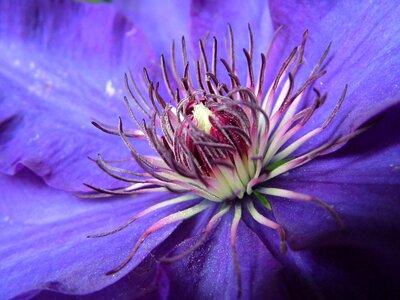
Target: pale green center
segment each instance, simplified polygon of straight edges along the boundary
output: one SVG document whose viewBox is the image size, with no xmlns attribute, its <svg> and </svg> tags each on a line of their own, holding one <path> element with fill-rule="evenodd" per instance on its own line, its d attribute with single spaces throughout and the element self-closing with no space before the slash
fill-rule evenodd
<svg viewBox="0 0 400 300">
<path fill-rule="evenodd" d="M 208 134 L 210 134 L 210 130 L 212 125 L 208 117 L 213 116 L 212 112 L 205 106 L 201 103 L 196 105 L 195 104 L 193 111 L 193 116 L 194 118 L 197 122 L 197 127 L 203 131 Z"/>
</svg>

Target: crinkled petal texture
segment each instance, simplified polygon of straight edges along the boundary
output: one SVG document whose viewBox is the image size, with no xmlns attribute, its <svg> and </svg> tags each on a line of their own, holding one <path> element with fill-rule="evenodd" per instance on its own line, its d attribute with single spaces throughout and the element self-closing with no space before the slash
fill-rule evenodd
<svg viewBox="0 0 400 300">
<path fill-rule="evenodd" d="M 119 159 L 129 157 L 120 154 L 126 150 L 116 137 L 102 134 L 89 123 L 94 120 L 116 126 L 119 115 L 124 115 L 126 111 L 123 105 L 122 97 L 125 93 L 123 89 L 123 74 L 129 66 L 139 71 L 145 63 L 151 60 L 152 52 L 140 30 L 110 5 L 87 5 L 73 1 L 58 2 L 54 1 L 27 1 L 19 3 L 12 1 L 1 1 L 0 49 L 2 53 L 0 67 L 1 110 L 0 115 L 0 171 L 12 175 L 25 166 L 43 178 L 51 186 L 68 190 L 81 190 L 83 182 L 93 183 L 101 181 L 105 186 L 113 184 L 87 157 L 103 153 L 108 159 Z"/>
<path fill-rule="evenodd" d="M 109 286 L 103 294 L 110 295 L 120 287 L 129 286 L 125 293 L 125 298 L 130 298 L 134 294 L 157 293 L 161 290 L 168 289 L 162 269 L 158 268 L 149 257 L 149 262 L 126 276 L 130 270 L 139 265 L 158 244 L 168 237 L 177 225 L 168 226 L 148 238 L 130 264 L 115 276 L 104 276 L 107 272 L 118 266 L 126 257 L 134 244 L 149 225 L 170 212 L 165 209 L 154 215 L 137 220 L 131 227 L 110 236 L 90 240 L 86 236 L 114 229 L 150 205 L 158 203 L 161 195 L 151 195 L 134 198 L 110 198 L 99 201 L 78 199 L 63 192 L 47 187 L 44 182 L 30 171 L 22 171 L 16 176 L 1 175 L 1 187 L 0 196 L 2 200 L 0 215 L 1 235 L 0 240 L 0 255 L 2 262 L 0 269 L 0 298 L 7 299 L 22 293 L 28 295 L 43 289 L 69 294 L 89 294 Z M 121 278 L 121 282 L 111 285 Z M 183 209 L 182 205 L 175 209 Z"/>
</svg>

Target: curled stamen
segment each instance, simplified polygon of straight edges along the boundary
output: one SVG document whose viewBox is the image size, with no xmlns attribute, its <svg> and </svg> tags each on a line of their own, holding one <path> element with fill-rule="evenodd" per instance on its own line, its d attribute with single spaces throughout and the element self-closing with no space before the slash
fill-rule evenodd
<svg viewBox="0 0 400 300">
<path fill-rule="evenodd" d="M 146 182 L 145 180 L 141 180 L 133 178 L 127 178 L 117 174 L 111 171 L 119 170 L 123 170 L 122 169 L 116 168 L 114 168 L 107 164 L 103 159 L 99 153 L 98 155 L 98 159 L 93 161 L 101 168 L 101 169 L 112 177 L 119 180 L 131 183 L 142 183 Z"/>
<path fill-rule="evenodd" d="M 119 135 L 118 131 L 117 130 L 113 128 L 111 130 L 111 127 L 96 121 L 91 121 L 92 125 L 96 127 L 98 129 L 106 133 L 114 135 Z M 126 135 L 127 137 L 138 138 L 145 138 L 145 135 L 139 130 L 132 130 L 132 133 L 127 132 Z"/>
<path fill-rule="evenodd" d="M 252 201 L 248 201 L 247 204 L 248 211 L 249 211 L 254 220 L 263 225 L 267 227 L 275 230 L 278 232 L 281 242 L 281 252 L 284 253 L 287 251 L 287 247 L 286 240 L 285 232 L 282 227 L 278 224 L 260 214 L 255 207 Z"/>
<path fill-rule="evenodd" d="M 115 195 L 130 195 L 133 193 L 128 191 L 127 191 L 123 188 L 121 188 L 113 190 L 97 187 L 96 186 L 84 183 L 85 186 L 97 192 L 106 194 Z"/>
</svg>

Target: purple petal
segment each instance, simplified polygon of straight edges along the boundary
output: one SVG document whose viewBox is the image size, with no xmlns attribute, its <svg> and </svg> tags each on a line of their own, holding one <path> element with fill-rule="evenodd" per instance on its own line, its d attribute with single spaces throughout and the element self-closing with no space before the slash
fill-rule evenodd
<svg viewBox="0 0 400 300">
<path fill-rule="evenodd" d="M 274 32 L 269 9 L 267 2 L 263 1 L 255 0 L 245 2 L 237 0 L 228 2 L 224 1 L 213 1 L 193 0 L 191 3 L 190 15 L 191 13 L 190 24 L 190 30 L 193 48 L 198 50 L 198 39 L 204 39 L 208 32 L 210 36 L 208 43 L 209 45 L 213 44 L 211 39 L 214 35 L 218 38 L 219 46 L 219 53 L 224 53 L 226 38 L 228 35 L 228 24 L 232 25 L 235 41 L 235 46 L 238 74 L 242 79 L 247 72 L 247 65 L 243 51 L 243 48 L 249 49 L 248 24 L 250 24 L 254 35 L 254 71 L 258 74 L 261 54 L 266 52 Z M 223 68 L 221 64 L 220 68 Z"/>
<path fill-rule="evenodd" d="M 12 1 L 1 1 L 0 48 L 2 52 L 0 60 L 0 85 L 2 92 L 2 110 L 0 114 L 0 170 L 8 174 L 14 174 L 23 167 L 27 167 L 42 177 L 52 186 L 69 190 L 80 190 L 83 182 L 93 183 L 100 180 L 103 184 L 110 183 L 108 176 L 101 177 L 101 171 L 85 157 L 104 153 L 106 159 L 112 159 L 128 157 L 128 153 L 118 141 L 118 137 L 111 137 L 101 133 L 90 124 L 93 119 L 115 126 L 119 114 L 127 115 L 122 103 L 123 89 L 123 73 L 128 66 L 136 68 L 151 57 L 151 51 L 146 51 L 147 45 L 139 29 L 129 22 L 110 5 L 89 5 L 72 1 L 59 2 L 39 1 L 30 1 L 19 4 Z M 8 18 L 11 10 L 14 18 Z"/>
<path fill-rule="evenodd" d="M 183 35 L 188 37 L 189 11 L 190 1 L 186 0 L 159 1 L 159 0 L 138 1 L 122 0 L 114 0 L 113 2 L 119 10 L 127 16 L 145 32 L 147 38 L 151 43 L 158 55 L 165 53 L 171 49 L 171 44 L 172 40 L 179 41 Z"/>
<path fill-rule="evenodd" d="M 276 240 L 276 235 L 272 234 L 270 230 L 261 227 L 247 214 L 245 221 L 266 245 L 282 265 L 282 271 L 285 275 L 285 281 L 287 285 L 287 293 L 290 299 L 373 299 L 381 298 L 394 299 L 399 292 L 397 277 L 398 270 L 400 263 L 396 256 L 400 248 L 400 244 L 389 241 L 384 242 L 370 239 L 366 245 L 347 244 L 323 246 L 309 250 L 293 251 L 289 249 L 288 253 L 282 254 L 279 249 L 279 244 Z"/>
<path fill-rule="evenodd" d="M 398 80 L 400 73 L 400 41 L 399 37 L 400 29 L 398 20 L 400 15 L 400 7 L 393 1 L 386 1 L 378 3 L 369 2 L 329 1 L 314 2 L 288 1 L 283 5 L 278 1 L 270 1 L 271 12 L 275 26 L 282 24 L 286 27 L 281 33 L 286 37 L 282 43 L 286 52 L 290 51 L 294 45 L 300 41 L 303 31 L 309 29 L 309 36 L 304 67 L 307 74 L 322 54 L 330 42 L 332 42 L 331 55 L 327 67 L 328 73 L 319 80 L 315 86 L 324 92 L 328 92 L 327 108 L 319 110 L 316 116 L 316 120 L 324 120 L 329 114 L 347 83 L 349 88 L 345 102 L 337 117 L 331 126 L 332 130 L 339 125 L 342 132 L 352 130 L 400 100 L 400 87 Z M 331 130 L 325 134 L 332 134 Z"/>
<path fill-rule="evenodd" d="M 232 214 L 227 214 L 220 222 L 210 238 L 205 244 L 186 257 L 170 264 L 168 275 L 171 281 L 171 295 L 178 295 L 182 299 L 236 299 L 238 288 L 237 280 L 230 243 L 230 227 Z M 244 223 L 240 222 L 237 237 L 237 248 L 242 280 L 242 292 L 241 299 L 262 299 L 267 295 L 274 299 L 284 299 L 285 293 L 280 272 L 280 264 L 276 261 L 258 238 Z M 179 233 L 180 227 L 175 233 Z"/>
<path fill-rule="evenodd" d="M 156 267 L 152 266 L 150 267 L 148 262 L 144 261 L 141 265 L 138 266 L 138 271 L 134 270 L 129 275 L 125 276 L 113 284 L 93 293 L 84 295 L 70 295 L 48 290 L 33 290 L 18 296 L 13 300 L 26 299 L 49 300 L 69 300 L 73 299 L 86 300 L 103 300 L 114 299 L 129 300 L 133 299 L 138 300 L 156 300 L 167 299 L 166 297 L 169 293 L 169 285 L 167 276 L 164 270 L 159 266 Z"/>
<path fill-rule="evenodd" d="M 165 239 L 178 224 L 171 225 L 150 236 L 142 245 L 130 264 L 114 276 L 105 276 L 105 273 L 117 267 L 126 257 L 140 236 L 149 225 L 163 217 L 169 211 L 163 210 L 157 215 L 152 215 L 138 220 L 128 228 L 110 236 L 88 240 L 87 235 L 94 234 L 111 230 L 124 223 L 139 212 L 150 205 L 160 201 L 160 195 L 154 194 L 145 196 L 107 199 L 98 200 L 94 199 L 86 200 L 78 199 L 68 194 L 49 188 L 36 176 L 28 172 L 23 172 L 11 177 L 2 174 L 0 196 L 2 203 L 0 211 L 1 240 L 0 255 L 2 263 L 0 270 L 0 298 L 6 299 L 31 290 L 46 289 L 69 294 L 83 294 L 95 292 L 108 286 L 122 278 L 147 257 L 150 251 Z M 125 278 L 122 282 L 133 280 Z"/>
<path fill-rule="evenodd" d="M 285 228 L 291 250 L 285 255 L 281 255 L 278 250 L 279 240 L 269 231 L 260 229 L 251 219 L 248 223 L 285 267 L 285 273 L 292 280 L 291 289 L 304 291 L 305 295 L 312 293 L 318 298 L 337 299 L 343 298 L 362 299 L 391 298 L 399 292 L 396 278 L 400 262 L 396 255 L 400 249 L 400 243 L 394 238 L 400 234 L 400 197 L 398 192 L 400 184 L 400 150 L 399 137 L 400 123 L 398 118 L 400 106 L 390 108 L 384 119 L 363 134 L 356 138 L 339 151 L 318 159 L 271 182 L 268 186 L 285 188 L 315 196 L 333 206 L 345 223 L 345 229 L 341 232 L 337 223 L 327 211 L 314 203 L 307 203 L 279 198 L 270 198 L 276 220 Z"/>
</svg>

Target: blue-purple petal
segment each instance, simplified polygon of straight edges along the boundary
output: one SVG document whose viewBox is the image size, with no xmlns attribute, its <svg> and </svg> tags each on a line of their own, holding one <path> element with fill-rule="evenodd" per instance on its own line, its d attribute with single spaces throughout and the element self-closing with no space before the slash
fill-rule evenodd
<svg viewBox="0 0 400 300">
<path fill-rule="evenodd" d="M 125 276 L 113 284 L 93 293 L 82 295 L 77 295 L 65 294 L 50 290 L 33 290 L 20 295 L 12 300 L 23 300 L 27 299 L 46 300 L 105 300 L 114 299 L 129 300 L 133 299 L 138 300 L 166 300 L 169 293 L 169 281 L 165 270 L 159 265 L 150 265 L 146 260 L 140 265 L 138 266 L 138 270 L 131 271 L 133 272 Z"/>
<path fill-rule="evenodd" d="M 63 2 L 31 1 L 22 4 L 11 1 L 2 1 L 1 8 L 0 46 L 2 53 L 0 60 L 0 85 L 2 93 L 0 120 L 0 170 L 8 174 L 14 174 L 25 167 L 30 169 L 45 179 L 47 183 L 55 187 L 67 190 L 82 190 L 82 182 L 109 186 L 113 184 L 86 156 L 96 157 L 97 153 L 103 153 L 106 159 L 115 159 L 128 158 L 129 154 L 118 139 L 101 133 L 90 124 L 93 119 L 113 126 L 117 125 L 119 115 L 126 116 L 122 98 L 125 93 L 123 86 L 123 73 L 131 66 L 135 71 L 152 57 L 152 52 L 139 28 L 130 22 L 110 5 L 92 5 L 68 1 Z M 13 11 L 13 18 L 8 17 L 8 11 Z M 125 122 L 126 126 L 131 126 L 132 122 Z"/>
<path fill-rule="evenodd" d="M 171 296 L 179 295 L 179 299 L 236 299 L 238 292 L 238 284 L 230 241 L 230 225 L 234 214 L 230 213 L 223 217 L 209 239 L 199 248 L 186 257 L 169 265 L 166 265 L 170 282 Z M 244 223 L 240 221 L 237 236 L 237 251 L 241 274 L 241 299 L 261 299 L 267 295 L 274 299 L 285 299 L 285 286 L 282 280 L 281 267 L 265 246 L 258 238 Z"/>
<path fill-rule="evenodd" d="M 240 78 L 245 82 L 248 68 L 243 49 L 249 49 L 249 45 L 248 24 L 250 23 L 254 37 L 254 57 L 253 59 L 255 74 L 258 74 L 261 60 L 261 53 L 266 53 L 274 31 L 270 13 L 268 3 L 264 1 L 255 0 L 243 2 L 244 1 L 230 1 L 228 5 L 226 1 L 213 1 L 191 0 L 190 16 L 190 33 L 192 40 L 193 49 L 196 49 L 196 53 L 199 53 L 198 46 L 198 40 L 203 39 L 209 34 L 208 45 L 211 54 L 212 37 L 216 36 L 219 43 L 219 54 L 226 58 L 226 43 L 228 40 L 228 23 L 232 26 L 234 38 L 237 68 L 237 72 Z M 224 69 L 221 64 L 219 68 Z"/>
<path fill-rule="evenodd" d="M 111 285 L 125 276 L 135 277 L 134 273 L 127 275 L 130 271 L 141 263 L 156 246 L 169 236 L 177 225 L 171 225 L 151 236 L 144 242 L 130 264 L 114 276 L 105 276 L 105 273 L 117 267 L 126 257 L 142 233 L 153 223 L 169 212 L 166 208 L 158 214 L 138 220 L 128 228 L 115 234 L 103 238 L 89 239 L 85 236 L 111 230 L 124 223 L 139 212 L 152 204 L 159 202 L 161 195 L 154 194 L 145 196 L 135 197 L 96 199 L 79 199 L 69 194 L 47 187 L 40 178 L 30 172 L 25 171 L 15 176 L 2 175 L 0 195 L 2 201 L 0 212 L 1 240 L 0 255 L 2 262 L 0 269 L 0 298 L 7 299 L 32 290 L 46 289 L 62 293 L 80 295 L 94 292 Z"/>
<path fill-rule="evenodd" d="M 252 229 L 281 264 L 286 286 L 287 299 L 375 299 L 379 298 L 394 299 L 399 292 L 396 276 L 400 264 L 396 256 L 400 248 L 398 243 L 388 240 L 386 242 L 378 241 L 374 238 L 369 239 L 364 245 L 353 243 L 343 243 L 335 245 L 321 245 L 309 250 L 294 251 L 290 249 L 284 254 L 280 252 L 276 237 L 269 229 L 261 228 L 250 216 L 245 216 L 245 222 Z"/>
<path fill-rule="evenodd" d="M 183 35 L 188 37 L 190 0 L 175 0 L 169 1 L 151 0 L 147 1 L 115 0 L 112 2 L 117 8 L 143 30 L 147 38 L 159 56 L 163 53 L 167 55 L 171 48 L 172 40 L 179 41 Z"/>
<path fill-rule="evenodd" d="M 316 120 L 325 120 L 330 113 L 347 83 L 349 88 L 346 99 L 337 117 L 325 134 L 314 140 L 313 146 L 337 130 L 341 133 L 353 130 L 369 119 L 400 101 L 400 86 L 398 82 L 400 66 L 400 26 L 398 20 L 400 16 L 400 8 L 395 1 L 372 2 L 326 1 L 294 1 L 286 1 L 284 6 L 280 1 L 270 1 L 271 13 L 275 26 L 284 25 L 282 35 L 280 51 L 288 53 L 300 40 L 304 30 L 308 29 L 309 35 L 305 56 L 304 75 L 308 75 L 330 42 L 332 43 L 327 65 L 328 73 L 316 82 L 315 87 L 324 92 L 328 92 L 328 99 L 324 109 L 320 109 L 315 115 Z M 314 126 L 313 122 L 306 130 Z"/>
</svg>

